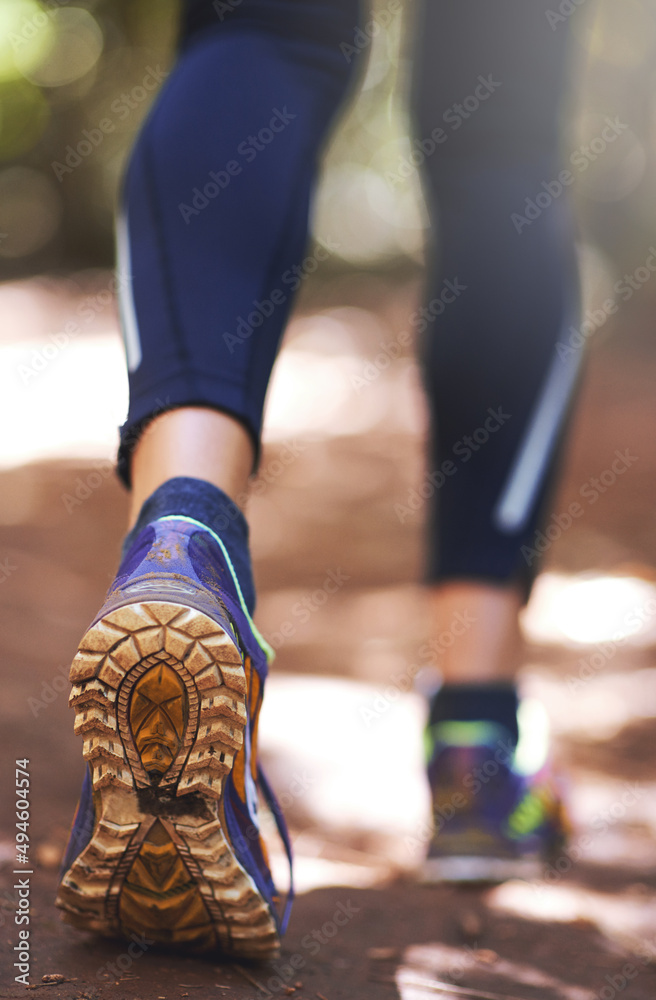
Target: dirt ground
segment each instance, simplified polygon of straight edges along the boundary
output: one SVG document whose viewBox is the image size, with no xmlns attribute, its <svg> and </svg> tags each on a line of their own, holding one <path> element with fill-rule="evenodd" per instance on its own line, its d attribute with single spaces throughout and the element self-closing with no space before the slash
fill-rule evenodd
<svg viewBox="0 0 656 1000">
<path fill-rule="evenodd" d="M 0 831 L 0 998 L 23 997 L 26 988 L 14 981 L 15 911 L 14 762 L 28 757 L 31 785 L 30 988 L 53 1000 L 146 1000 L 209 997 L 241 1000 L 288 995 L 298 1000 L 421 1000 L 425 998 L 502 1000 L 651 1000 L 656 994 L 656 801 L 654 794 L 656 716 L 655 641 L 647 622 L 638 642 L 615 646 L 596 639 L 573 641 L 548 628 L 546 602 L 531 608 L 525 687 L 542 698 L 552 719 L 556 752 L 567 772 L 574 827 L 570 851 L 536 883 L 514 882 L 495 889 L 421 888 L 412 878 L 419 851 L 411 842 L 427 808 L 421 776 L 421 695 L 389 693 L 390 680 L 416 661 L 426 631 L 420 591 L 422 511 L 402 522 L 394 510 L 422 476 L 422 419 L 413 364 L 400 357 L 363 392 L 374 417 L 354 433 L 309 430 L 268 441 L 262 466 L 269 480 L 251 510 L 261 629 L 273 639 L 288 618 L 295 627 L 279 647 L 263 729 L 263 755 L 278 790 L 298 788 L 299 771 L 310 791 L 286 795 L 301 884 L 280 962 L 264 967 L 230 965 L 158 952 L 150 946 L 92 939 L 61 923 L 53 905 L 60 859 L 84 770 L 63 680 L 78 640 L 100 603 L 115 567 L 128 504 L 123 489 L 108 475 L 72 509 L 62 500 L 99 469 L 94 460 L 53 459 L 16 466 L 0 473 L 0 642 L 3 696 L 0 702 L 0 777 L 3 806 Z M 564 588 L 569 574 L 590 572 L 641 581 L 647 595 L 656 576 L 656 396 L 656 340 L 649 336 L 655 307 L 644 300 L 593 349 L 555 511 L 566 511 L 586 482 L 610 467 L 617 449 L 638 458 L 553 544 L 545 555 L 546 581 Z M 365 310 L 379 316 L 401 310 L 398 292 L 381 285 L 337 292 L 314 309 L 348 302 L 353 372 L 376 354 L 379 333 L 364 322 Z M 295 325 L 303 363 L 337 364 L 334 343 L 307 336 L 307 322 Z M 347 579 L 328 601 L 321 586 L 331 570 Z M 301 620 L 291 609 L 306 595 L 312 613 Z"/>
</svg>

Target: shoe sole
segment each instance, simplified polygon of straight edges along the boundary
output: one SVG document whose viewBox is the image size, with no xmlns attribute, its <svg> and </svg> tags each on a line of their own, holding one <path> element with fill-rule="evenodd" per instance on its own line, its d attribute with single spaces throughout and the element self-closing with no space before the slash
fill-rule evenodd
<svg viewBox="0 0 656 1000">
<path fill-rule="evenodd" d="M 219 950 L 234 958 L 268 959 L 279 956 L 279 937 L 273 913 L 251 877 L 237 859 L 224 822 L 223 792 L 243 743 L 247 720 L 247 680 L 241 656 L 232 638 L 217 622 L 194 608 L 170 601 L 143 601 L 112 610 L 87 631 L 72 664 L 70 704 L 76 709 L 75 732 L 84 738 L 83 754 L 91 769 L 96 815 L 91 840 L 64 875 L 56 901 L 68 923 L 112 937 L 140 933 L 158 944 L 188 947 L 196 951 Z M 159 766 L 163 773 L 147 771 L 143 762 Z M 147 718 L 140 731 L 136 725 Z"/>
<path fill-rule="evenodd" d="M 425 885 L 433 885 L 442 883 L 457 884 L 475 884 L 480 883 L 497 884 L 513 879 L 532 881 L 539 879 L 544 872 L 544 863 L 537 858 L 501 858 L 481 856 L 454 855 L 440 858 L 430 858 L 424 861 L 418 876 L 418 883 Z"/>
</svg>

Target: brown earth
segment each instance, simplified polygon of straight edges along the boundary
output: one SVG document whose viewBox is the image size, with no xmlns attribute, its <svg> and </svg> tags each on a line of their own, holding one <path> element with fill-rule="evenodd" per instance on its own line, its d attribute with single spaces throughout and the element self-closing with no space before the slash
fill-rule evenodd
<svg viewBox="0 0 656 1000">
<path fill-rule="evenodd" d="M 23 997 L 26 988 L 14 982 L 12 950 L 17 941 L 13 865 L 13 773 L 15 760 L 29 757 L 31 781 L 31 985 L 56 1000 L 172 1000 L 188 996 L 244 1000 L 273 994 L 302 1000 L 459 998 L 542 1000 L 647 1000 L 656 996 L 656 848 L 653 835 L 656 708 L 647 704 L 611 729 L 601 723 L 616 682 L 635 694 L 652 685 L 653 647 L 626 647 L 599 671 L 599 698 L 581 694 L 581 718 L 568 726 L 558 725 L 558 705 L 579 705 L 567 679 L 594 647 L 534 643 L 528 650 L 528 682 L 551 693 L 546 702 L 555 722 L 556 751 L 570 773 L 576 843 L 601 802 L 611 818 L 589 854 L 533 885 L 514 883 L 500 890 L 424 888 L 414 885 L 398 828 L 374 831 L 364 816 L 322 823 L 304 798 L 292 803 L 289 814 L 299 856 L 325 875 L 298 896 L 280 962 L 273 967 L 234 967 L 217 961 L 183 958 L 149 948 L 132 960 L 124 943 L 87 938 L 61 923 L 53 905 L 59 863 L 83 771 L 63 680 L 78 640 L 99 605 L 115 566 L 126 514 L 126 496 L 111 478 L 68 514 L 61 497 L 94 470 L 93 464 L 64 460 L 23 466 L 0 473 L 0 514 L 2 698 L 0 709 L 3 868 L 0 898 L 0 997 Z M 274 675 L 311 676 L 332 679 L 339 698 L 387 684 L 395 664 L 413 662 L 425 630 L 420 601 L 421 515 L 401 524 L 392 507 L 421 476 L 422 436 L 401 421 L 382 420 L 366 433 L 315 438 L 252 505 L 253 540 L 260 595 L 259 624 L 266 634 L 275 634 L 298 596 L 320 589 L 327 570 L 340 567 L 350 577 L 344 587 L 281 647 Z M 552 546 L 545 567 L 563 572 L 596 571 L 656 578 L 656 453 L 654 449 L 656 346 L 648 337 L 651 311 L 645 302 L 593 350 L 556 509 L 565 510 L 587 480 L 607 468 L 616 449 L 630 449 L 640 460 Z M 291 729 L 263 747 L 277 786 L 283 789 L 299 766 L 298 738 Z M 345 760 L 355 725 L 345 712 L 333 725 Z M 352 292 L 352 305 L 388 308 L 380 289 Z M 639 790 L 640 812 L 617 806 L 625 781 Z M 377 349 L 364 329 L 359 346 L 364 360 Z M 380 749 L 384 761 L 406 752 L 402 745 Z M 350 917 L 341 930 L 331 921 L 340 906 Z M 284 445 L 268 445 L 263 466 L 273 461 Z M 390 817 L 399 778 L 390 771 Z M 45 985 L 42 976 L 63 975 L 64 981 Z M 308 687 L 307 710 L 319 710 Z M 381 374 L 380 387 L 399 369 Z"/>
</svg>

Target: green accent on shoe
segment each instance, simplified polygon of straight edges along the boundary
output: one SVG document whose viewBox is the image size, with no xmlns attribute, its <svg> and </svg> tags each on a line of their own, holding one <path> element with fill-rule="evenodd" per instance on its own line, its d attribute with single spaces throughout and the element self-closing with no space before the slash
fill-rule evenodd
<svg viewBox="0 0 656 1000">
<path fill-rule="evenodd" d="M 219 535 L 212 529 L 196 519 L 187 516 L 177 515 L 166 515 L 156 521 L 167 521 L 176 520 L 196 525 L 201 529 L 207 531 L 219 545 L 229 567 L 242 609 L 247 619 L 258 644 L 267 657 L 267 662 L 271 665 L 275 658 L 275 652 L 268 642 L 263 637 L 254 623 L 245 602 L 241 588 L 232 562 L 225 546 Z"/>
<path fill-rule="evenodd" d="M 431 759 L 435 751 L 435 747 L 438 743 L 448 746 L 463 747 L 488 746 L 498 741 L 508 737 L 506 729 L 496 723 L 484 720 L 467 721 L 457 720 L 450 720 L 437 723 L 425 729 L 424 734 L 424 743 L 425 755 L 427 762 Z"/>
</svg>

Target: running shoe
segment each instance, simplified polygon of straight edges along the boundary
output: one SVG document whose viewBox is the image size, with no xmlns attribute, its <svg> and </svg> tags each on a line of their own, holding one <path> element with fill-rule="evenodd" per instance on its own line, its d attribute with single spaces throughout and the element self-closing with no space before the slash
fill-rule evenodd
<svg viewBox="0 0 656 1000">
<path fill-rule="evenodd" d="M 56 903 L 73 926 L 108 936 L 144 935 L 152 943 L 237 958 L 276 958 L 289 914 L 292 891 L 283 910 L 272 878 L 258 818 L 258 787 L 273 813 L 291 865 L 289 840 L 282 815 L 257 761 L 257 726 L 270 650 L 252 623 L 225 546 L 213 531 L 191 518 L 172 516 L 156 520 L 142 530 L 129 549 L 103 606 L 82 640 L 70 671 L 76 733 L 83 737 L 87 772 L 65 859 Z"/>
<path fill-rule="evenodd" d="M 420 881 L 429 884 L 441 882 L 462 883 L 497 883 L 513 878 L 532 880 L 540 877 L 546 864 L 563 848 L 569 829 L 562 798 L 562 790 L 548 762 L 546 750 L 548 742 L 544 715 L 537 704 L 525 702 L 519 707 L 520 739 L 515 748 L 506 729 L 494 723 L 449 721 L 436 724 L 426 733 L 429 752 L 428 775 L 432 798 L 433 824 L 428 852 L 420 873 Z"/>
</svg>

